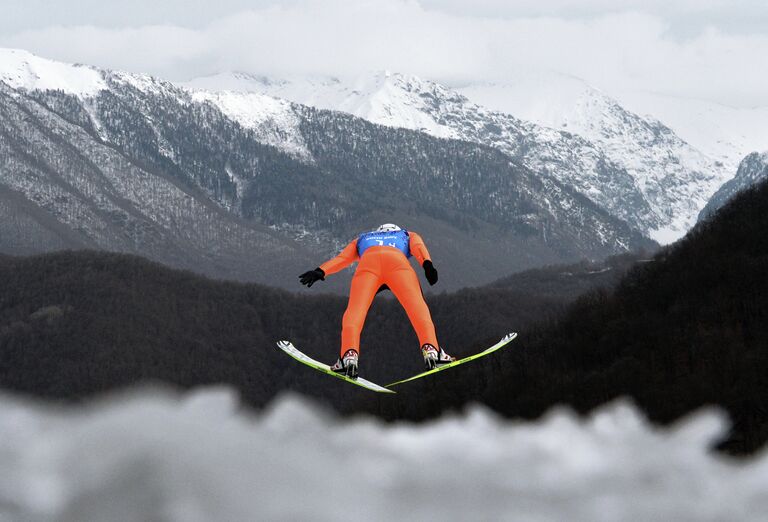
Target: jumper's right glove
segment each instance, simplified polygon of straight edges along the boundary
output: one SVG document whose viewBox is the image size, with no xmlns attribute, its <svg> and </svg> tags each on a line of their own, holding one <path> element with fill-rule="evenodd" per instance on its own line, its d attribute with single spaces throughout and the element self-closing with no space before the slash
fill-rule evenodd
<svg viewBox="0 0 768 522">
<path fill-rule="evenodd" d="M 438 273 L 430 260 L 426 260 L 423 264 L 424 274 L 431 287 L 432 286 L 437 283 L 438 279 Z"/>
<path fill-rule="evenodd" d="M 301 284 L 311 287 L 316 281 L 320 280 L 324 280 L 325 276 L 325 272 L 319 267 L 315 269 L 304 273 L 299 276 Z"/>
</svg>

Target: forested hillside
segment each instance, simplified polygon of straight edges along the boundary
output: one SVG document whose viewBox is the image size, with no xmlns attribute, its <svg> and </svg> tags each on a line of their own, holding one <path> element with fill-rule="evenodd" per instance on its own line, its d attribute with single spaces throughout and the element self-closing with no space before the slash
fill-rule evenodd
<svg viewBox="0 0 768 522">
<path fill-rule="evenodd" d="M 108 389 L 156 379 L 188 388 L 205 383 L 228 383 L 238 388 L 249 403 L 260 407 L 281 391 L 290 389 L 309 394 L 347 413 L 372 412 L 386 419 L 425 419 L 478 400 L 509 417 L 536 417 L 555 404 L 570 404 L 583 413 L 618 396 L 631 396 L 656 421 L 669 422 L 703 405 L 716 404 L 727 408 L 735 421 L 732 434 L 721 446 L 734 453 L 756 450 L 768 437 L 768 409 L 763 405 L 768 392 L 768 211 L 768 183 L 741 193 L 712 219 L 701 224 L 683 240 L 650 259 L 640 259 L 615 287 L 589 291 L 565 308 L 587 279 L 616 272 L 628 261 L 616 258 L 603 267 L 556 267 L 514 275 L 491 286 L 428 297 L 442 345 L 458 357 L 478 351 L 511 330 L 521 331 L 521 337 L 497 355 L 400 387 L 395 397 L 382 397 L 351 387 L 299 365 L 275 349 L 274 341 L 287 337 L 313 357 L 330 362 L 335 358 L 345 298 L 324 294 L 295 294 L 262 286 L 212 281 L 190 273 L 172 270 L 136 257 L 106 253 L 72 252 L 25 258 L 0 258 L 0 386 L 46 397 L 75 399 Z M 377 382 L 386 383 L 422 370 L 417 341 L 399 304 L 382 293 L 372 307 L 363 336 L 360 373 Z M 563 276 L 567 282 L 561 294 L 552 290 Z"/>
<path fill-rule="evenodd" d="M 347 299 L 322 293 L 322 282 L 314 286 L 311 293 L 295 294 L 259 285 L 215 281 L 187 272 L 173 270 L 135 256 L 86 251 L 50 254 L 25 258 L 0 257 L 0 386 L 47 397 L 73 399 L 146 380 L 157 380 L 188 387 L 206 383 L 225 382 L 236 386 L 252 405 L 262 405 L 280 390 L 295 389 L 331 399 L 337 405 L 347 405 L 358 392 L 296 364 L 276 349 L 274 342 L 287 337 L 313 357 L 330 362 L 337 356 L 341 318 Z M 526 272 L 518 276 L 525 293 L 511 288 L 479 288 L 428 297 L 442 343 L 457 355 L 471 353 L 511 329 L 523 329 L 544 317 L 554 317 L 572 297 L 572 290 L 566 290 L 562 297 L 552 294 L 550 285 L 542 282 L 544 272 L 576 271 L 580 267 L 552 267 L 546 270 Z M 399 304 L 386 292 L 376 297 L 363 334 L 361 369 L 368 378 L 388 382 L 422 369 L 418 342 Z"/>
<path fill-rule="evenodd" d="M 463 376 L 442 374 L 427 382 L 415 384 L 397 401 L 377 405 L 387 418 L 419 418 L 448 404 L 457 405 L 477 399 L 508 416 L 536 417 L 556 403 L 567 403 L 583 413 L 618 396 L 630 396 L 656 421 L 669 422 L 701 406 L 715 404 L 726 408 L 734 422 L 732 432 L 721 448 L 734 452 L 754 451 L 768 439 L 768 378 L 768 182 L 742 192 L 711 219 L 700 224 L 680 242 L 656 255 L 652 262 L 639 263 L 621 281 L 615 292 L 600 291 L 584 294 L 555 324 L 545 324 L 525 333 L 516 348 L 505 350 L 496 358 L 463 370 Z"/>
</svg>

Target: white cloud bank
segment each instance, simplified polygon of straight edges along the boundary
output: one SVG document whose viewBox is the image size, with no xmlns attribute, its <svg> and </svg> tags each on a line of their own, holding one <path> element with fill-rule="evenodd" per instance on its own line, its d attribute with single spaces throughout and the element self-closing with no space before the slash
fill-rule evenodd
<svg viewBox="0 0 768 522">
<path fill-rule="evenodd" d="M 691 98 L 707 99 L 738 107 L 768 105 L 768 30 L 734 32 L 716 28 L 716 16 L 727 8 L 720 0 L 700 3 L 698 10 L 691 2 L 681 2 L 676 10 L 652 1 L 644 11 L 639 2 L 627 1 L 621 11 L 612 2 L 592 0 L 576 10 L 562 0 L 545 3 L 548 9 L 535 8 L 532 2 L 513 3 L 517 8 L 503 7 L 510 4 L 491 0 L 472 4 L 457 1 L 413 0 L 295 0 L 283 5 L 274 4 L 221 16 L 201 25 L 140 25 L 128 28 L 70 25 L 31 29 L 0 38 L 0 45 L 23 48 L 47 57 L 158 75 L 178 81 L 229 69 L 268 74 L 353 74 L 376 69 L 389 69 L 445 81 L 504 80 L 523 68 L 536 67 L 578 76 L 607 91 L 638 89 Z M 760 20 L 760 5 L 745 1 L 743 11 Z M 672 22 L 686 16 L 697 21 L 686 32 Z"/>
<path fill-rule="evenodd" d="M 174 522 L 269 520 L 463 521 L 476 520 L 604 522 L 620 520 L 763 521 L 768 507 L 765 485 L 768 474 L 768 459 L 765 452 L 742 464 L 708 453 L 708 445 L 722 433 L 726 424 L 722 416 L 709 410 L 668 429 L 652 428 L 634 408 L 619 402 L 582 421 L 566 410 L 555 411 L 533 423 L 508 422 L 477 406 L 465 414 L 415 426 L 407 424 L 386 425 L 372 419 L 340 420 L 295 397 L 283 397 L 258 417 L 239 412 L 236 399 L 226 390 L 208 390 L 181 396 L 148 392 L 63 411 L 0 396 L 0 520 L 47 522 L 128 521 L 160 520 Z"/>
</svg>

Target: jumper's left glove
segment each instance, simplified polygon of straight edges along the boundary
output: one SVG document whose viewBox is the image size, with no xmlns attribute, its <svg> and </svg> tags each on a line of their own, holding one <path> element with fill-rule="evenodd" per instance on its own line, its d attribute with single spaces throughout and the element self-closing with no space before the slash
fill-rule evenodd
<svg viewBox="0 0 768 522">
<path fill-rule="evenodd" d="M 299 276 L 301 284 L 311 287 L 316 281 L 320 280 L 324 280 L 325 276 L 325 272 L 319 267 L 315 269 L 304 273 Z"/>
<path fill-rule="evenodd" d="M 437 283 L 438 279 L 438 273 L 430 260 L 426 260 L 423 264 L 424 274 L 431 287 L 432 286 Z"/>
</svg>

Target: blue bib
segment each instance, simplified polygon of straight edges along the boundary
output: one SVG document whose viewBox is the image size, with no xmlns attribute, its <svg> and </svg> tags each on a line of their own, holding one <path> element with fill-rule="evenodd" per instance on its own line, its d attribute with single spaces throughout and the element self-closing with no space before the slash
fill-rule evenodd
<svg viewBox="0 0 768 522">
<path fill-rule="evenodd" d="M 402 252 L 409 259 L 411 256 L 409 245 L 410 238 L 408 232 L 404 230 L 390 232 L 376 232 L 376 231 L 364 233 L 359 236 L 357 243 L 357 248 L 358 256 L 362 257 L 363 253 L 369 248 L 373 246 L 388 246 L 396 248 Z"/>
</svg>

